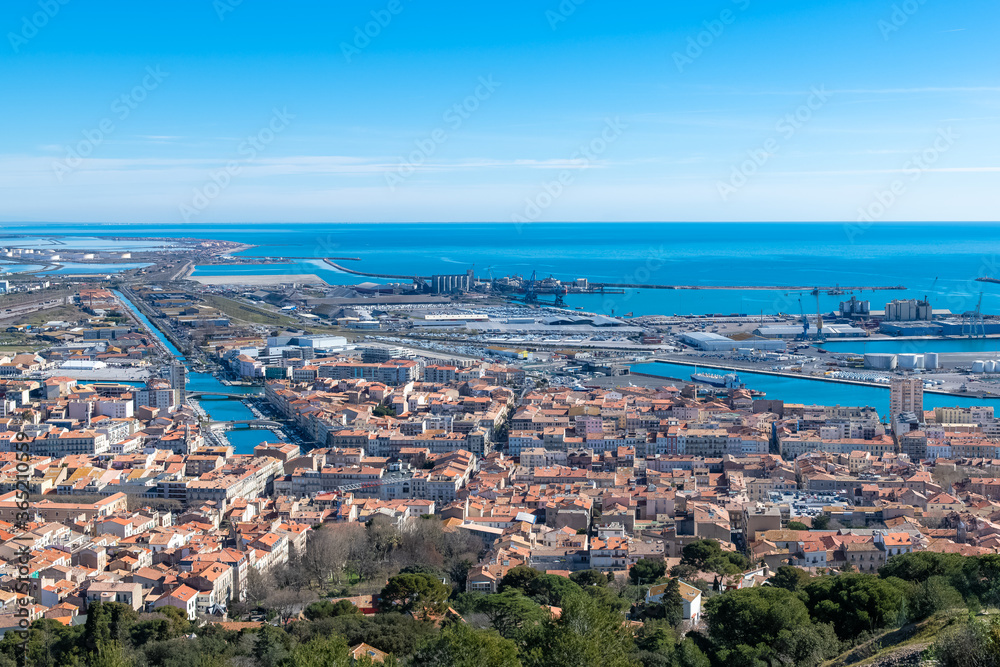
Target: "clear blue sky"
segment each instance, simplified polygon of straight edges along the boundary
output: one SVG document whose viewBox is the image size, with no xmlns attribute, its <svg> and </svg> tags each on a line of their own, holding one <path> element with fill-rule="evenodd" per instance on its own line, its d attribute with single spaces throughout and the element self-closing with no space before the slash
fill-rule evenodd
<svg viewBox="0 0 1000 667">
<path fill-rule="evenodd" d="M 0 154 L 1 220 L 130 221 L 356 221 L 633 220 L 638 221 L 855 220 L 863 209 L 879 220 L 996 220 L 1000 146 L 1000 54 L 995 44 L 1000 5 L 987 0 L 817 1 L 710 0 L 696 3 L 589 0 L 522 2 L 180 0 L 157 2 L 70 0 L 6 0 L 0 7 L 0 85 L 5 123 Z M 88 153 L 78 161 L 69 149 Z"/>
</svg>

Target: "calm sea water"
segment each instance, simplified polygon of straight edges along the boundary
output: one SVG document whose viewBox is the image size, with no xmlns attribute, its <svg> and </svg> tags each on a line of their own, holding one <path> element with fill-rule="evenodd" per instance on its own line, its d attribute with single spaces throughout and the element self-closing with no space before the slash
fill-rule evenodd
<svg viewBox="0 0 1000 667">
<path fill-rule="evenodd" d="M 981 294 L 984 313 L 1000 313 L 1000 285 L 974 281 L 981 275 L 1000 276 L 1000 224 L 877 224 L 867 229 L 837 224 L 660 224 L 640 223 L 574 224 L 348 224 L 118 225 L 7 223 L 3 232 L 60 234 L 86 236 L 105 235 L 153 238 L 210 238 L 255 244 L 245 255 L 261 257 L 298 257 L 291 264 L 271 266 L 199 267 L 199 275 L 314 273 L 335 284 L 351 284 L 363 280 L 322 266 L 320 257 L 360 257 L 344 265 L 364 271 L 405 275 L 463 272 L 471 268 L 479 275 L 532 274 L 607 282 L 725 286 L 741 285 L 862 286 L 906 285 L 907 290 L 856 294 L 880 310 L 891 299 L 929 296 L 934 307 L 959 313 L 975 308 Z M 798 313 L 816 311 L 815 296 L 782 290 L 713 289 L 697 290 L 646 290 L 617 295 L 569 295 L 567 304 L 609 314 Z M 888 390 L 742 373 L 749 386 L 790 402 L 852 405 L 871 404 L 883 412 L 888 408 Z M 830 345 L 838 351 L 996 351 L 996 341 L 950 341 L 919 343 L 865 343 L 861 341 Z M 245 419 L 250 412 L 236 400 L 204 404 L 217 419 Z M 657 364 L 636 370 L 687 379 L 692 371 L 690 367 Z M 262 431 L 229 433 L 242 452 L 269 435 Z M 977 401 L 927 394 L 924 405 L 969 405 Z M 828 312 L 850 297 L 823 294 L 819 296 L 819 308 Z M 190 388 L 210 388 L 219 384 L 210 376 L 200 378 L 192 374 Z"/>
<path fill-rule="evenodd" d="M 168 238 L 195 237 L 238 241 L 257 245 L 245 255 L 303 257 L 292 264 L 267 267 L 201 267 L 198 274 L 243 273 L 316 273 L 333 283 L 350 284 L 359 279 L 324 268 L 317 259 L 330 256 L 360 257 L 359 262 L 341 262 L 358 270 L 405 275 L 463 272 L 471 267 L 479 275 L 532 274 L 569 279 L 581 277 L 603 282 L 700 285 L 907 286 L 907 291 L 858 293 L 879 309 L 890 299 L 928 296 L 935 307 L 960 312 L 973 309 L 982 291 L 985 312 L 1000 312 L 1000 285 L 976 282 L 975 277 L 1000 274 L 1000 226 L 988 224 L 876 224 L 865 230 L 849 224 L 687 224 L 679 223 L 525 224 L 354 224 L 106 225 L 45 223 L 45 233 L 86 236 L 103 235 Z M 604 313 L 662 314 L 815 312 L 815 297 L 794 292 L 750 290 L 631 290 L 623 295 L 570 295 L 569 304 Z M 39 223 L 7 223 L 3 231 L 10 233 L 38 232 Z M 820 308 L 833 311 L 845 296 L 820 295 Z"/>
<path fill-rule="evenodd" d="M 854 406 L 872 406 L 884 415 L 889 411 L 889 388 L 862 386 L 816 380 L 794 378 L 742 371 L 737 372 L 748 388 L 767 392 L 767 398 L 784 400 L 789 403 Z M 632 364 L 632 371 L 689 381 L 691 374 L 697 371 L 719 373 L 723 371 L 669 363 Z M 983 405 L 995 405 L 1000 409 L 1000 402 L 983 399 L 975 399 L 928 393 L 924 393 L 924 408 Z"/>
</svg>

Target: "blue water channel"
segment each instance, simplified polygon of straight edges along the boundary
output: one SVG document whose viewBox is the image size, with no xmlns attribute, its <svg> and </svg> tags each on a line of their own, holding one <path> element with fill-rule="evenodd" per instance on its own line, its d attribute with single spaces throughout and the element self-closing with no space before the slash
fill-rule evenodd
<svg viewBox="0 0 1000 667">
<path fill-rule="evenodd" d="M 255 415 L 238 399 L 208 397 L 198 399 L 202 407 L 214 421 L 234 421 L 256 419 Z M 212 374 L 191 372 L 189 367 L 187 388 L 188 392 L 219 392 L 244 395 L 257 395 L 262 392 L 259 387 L 231 386 L 222 384 Z M 264 441 L 276 439 L 267 431 L 244 429 L 234 429 L 226 433 L 227 438 L 233 446 L 237 454 L 251 454 L 254 447 Z M 164 344 L 168 351 L 180 360 L 186 361 L 179 350 L 126 298 L 122 294 L 115 292 L 119 298 L 147 328 L 155 336 Z"/>
<path fill-rule="evenodd" d="M 766 392 L 766 398 L 782 400 L 788 403 L 852 406 L 870 406 L 875 408 L 884 416 L 889 410 L 889 388 L 854 385 L 844 383 L 771 375 L 740 370 L 736 371 L 747 388 Z M 667 363 L 632 364 L 631 371 L 652 375 L 677 379 L 686 382 L 690 382 L 690 375 L 695 372 L 726 373 L 731 371 Z M 928 393 L 924 393 L 924 408 L 983 405 L 995 405 L 991 400 Z"/>
<path fill-rule="evenodd" d="M 947 353 L 982 353 L 987 359 L 1000 355 L 1000 339 L 994 338 L 949 338 L 951 339 L 919 340 L 880 339 L 874 340 L 861 339 L 848 341 L 827 342 L 824 347 L 831 352 L 844 353 L 851 352 L 860 354 L 871 353 L 917 354 L 926 352 Z"/>
</svg>

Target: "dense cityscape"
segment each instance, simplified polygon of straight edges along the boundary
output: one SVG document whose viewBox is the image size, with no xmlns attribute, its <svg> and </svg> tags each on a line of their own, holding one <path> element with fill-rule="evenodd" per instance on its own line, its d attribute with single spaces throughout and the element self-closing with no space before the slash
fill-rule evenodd
<svg viewBox="0 0 1000 667">
<path fill-rule="evenodd" d="M 315 275 L 198 275 L 203 268 L 279 267 L 284 259 L 238 259 L 247 246 L 192 238 L 143 252 L 72 253 L 73 238 L 22 235 L 5 239 L 6 262 L 30 260 L 39 268 L 8 273 L 0 300 L 0 433 L 4 580 L 1 649 L 19 646 L 26 626 L 31 664 L 72 664 L 86 654 L 72 632 L 120 634 L 93 648 L 106 664 L 128 664 L 133 654 L 158 665 L 157 651 L 194 650 L 214 665 L 247 653 L 265 665 L 306 664 L 305 654 L 325 650 L 355 661 L 461 664 L 451 653 L 478 650 L 488 664 L 563 664 L 538 651 L 554 642 L 579 642 L 567 656 L 594 655 L 601 664 L 694 665 L 760 660 L 815 665 L 839 654 L 876 655 L 882 631 L 919 636 L 927 624 L 947 624 L 952 606 L 987 608 L 998 602 L 995 573 L 1000 564 L 1000 418 L 990 401 L 999 385 L 996 361 L 979 352 L 836 352 L 838 341 L 924 346 L 992 338 L 997 320 L 979 311 L 955 315 L 920 300 L 889 299 L 883 310 L 837 286 L 838 311 L 778 315 L 615 316 L 592 313 L 563 303 L 571 289 L 593 289 L 586 279 L 484 278 L 467 273 L 394 282 L 330 285 Z M 799 399 L 802 384 L 879 392 L 879 404 L 823 404 Z M 754 388 L 765 373 L 789 383 L 787 393 Z M 819 303 L 819 288 L 790 287 L 797 303 Z M 917 657 L 927 644 L 903 644 L 905 656 Z M 126 247 L 137 239 L 108 238 L 101 244 Z M 73 273 L 58 272 L 68 256 L 78 263 Z M 602 628 L 578 635 L 579 622 Z"/>
<path fill-rule="evenodd" d="M 0 667 L 1000 667 L 1000 298 L 998 2 L 902 0 L 538 2 L 4 0 L 0 5 L 3 146 L 0 150 Z"/>
</svg>

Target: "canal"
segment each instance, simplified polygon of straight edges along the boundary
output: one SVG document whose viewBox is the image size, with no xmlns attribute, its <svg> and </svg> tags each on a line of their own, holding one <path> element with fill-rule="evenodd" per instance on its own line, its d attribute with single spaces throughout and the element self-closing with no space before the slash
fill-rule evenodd
<svg viewBox="0 0 1000 667">
<path fill-rule="evenodd" d="M 237 398 L 199 398 L 199 403 L 213 421 L 230 421 L 251 420 L 257 417 Z M 189 367 L 187 389 L 191 392 L 219 392 L 244 395 L 260 395 L 263 391 L 258 387 L 232 386 L 224 385 L 211 374 L 191 372 Z M 226 432 L 226 436 L 237 454 L 251 454 L 255 445 L 267 440 L 274 441 L 277 437 L 265 430 L 235 429 Z M 123 295 L 116 291 L 116 295 L 157 339 L 162 342 L 169 352 L 187 365 L 185 359 L 181 353 L 152 323 L 143 313 Z"/>
<path fill-rule="evenodd" d="M 983 354 L 985 358 L 995 358 L 1000 352 L 1000 338 L 950 338 L 948 339 L 928 339 L 920 340 L 880 339 L 872 340 L 864 339 L 837 341 L 828 341 L 822 346 L 831 352 L 840 353 L 884 353 L 907 354 L 934 352 L 939 353 L 976 353 Z"/>
<path fill-rule="evenodd" d="M 856 385 L 803 378 L 795 378 L 757 373 L 740 370 L 736 371 L 747 388 L 766 392 L 766 398 L 783 400 L 787 403 L 852 406 L 872 406 L 883 416 L 889 411 L 889 388 Z M 632 371 L 649 375 L 674 378 L 689 382 L 691 373 L 700 372 L 724 374 L 730 371 L 676 364 L 655 362 L 631 365 Z M 924 393 L 924 408 L 983 405 L 995 405 L 988 399 L 966 398 L 940 394 Z"/>
</svg>

